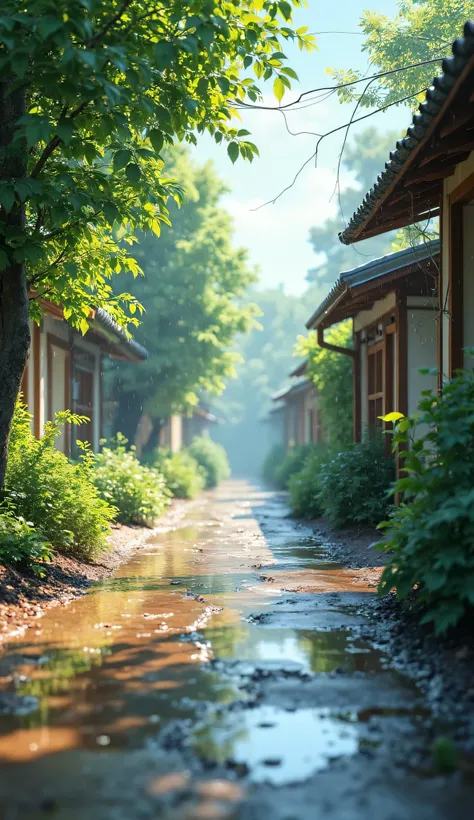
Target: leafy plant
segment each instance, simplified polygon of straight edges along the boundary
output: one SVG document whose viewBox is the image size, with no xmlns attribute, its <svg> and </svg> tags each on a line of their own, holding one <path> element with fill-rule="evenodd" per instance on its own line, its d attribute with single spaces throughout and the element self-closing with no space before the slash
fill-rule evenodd
<svg viewBox="0 0 474 820">
<path fill-rule="evenodd" d="M 152 454 L 152 459 L 151 463 L 163 476 L 167 487 L 174 497 L 181 498 L 191 499 L 198 495 L 205 486 L 205 478 L 204 473 L 196 460 L 186 449 L 176 453 L 172 453 L 166 450 L 159 449 L 157 453 Z"/>
<path fill-rule="evenodd" d="M 283 444 L 275 444 L 268 453 L 265 458 L 262 467 L 262 478 L 270 484 L 275 484 L 275 475 L 277 470 L 284 461 L 286 453 L 285 448 Z"/>
<path fill-rule="evenodd" d="M 390 554 L 390 560 L 383 573 L 380 585 L 381 595 L 395 588 L 399 598 L 403 599 L 417 586 L 419 605 L 425 607 L 422 622 L 433 622 L 437 633 L 441 633 L 457 623 L 474 603 L 474 373 L 468 371 L 460 373 L 445 386 L 440 396 L 428 390 L 423 393 L 416 416 L 396 421 L 393 439 L 395 448 L 401 448 L 400 457 L 404 459 L 403 476 L 395 483 L 394 492 L 402 498 L 391 517 L 380 525 L 387 538 L 379 547 Z"/>
<path fill-rule="evenodd" d="M 15 413 L 10 438 L 10 453 L 5 484 L 5 495 L 16 515 L 33 524 L 55 548 L 62 552 L 89 559 L 106 549 L 110 522 L 115 516 L 115 509 L 100 497 L 92 481 L 94 456 L 85 446 L 78 463 L 73 464 L 53 445 L 67 423 L 80 424 L 84 418 L 65 411 L 57 414 L 54 422 L 47 423 L 42 439 L 37 439 L 31 431 L 31 416 L 25 406 L 18 402 Z"/>
<path fill-rule="evenodd" d="M 318 346 L 316 333 L 310 332 L 307 337 L 299 337 L 297 352 L 308 360 L 306 374 L 313 382 L 318 393 L 319 410 L 329 445 L 334 449 L 343 449 L 352 441 L 353 429 L 353 403 L 352 364 L 351 357 Z M 340 347 L 352 347 L 352 321 L 347 321 L 330 329 L 326 335 L 326 341 Z"/>
<path fill-rule="evenodd" d="M 320 499 L 320 478 L 322 465 L 329 456 L 326 448 L 321 445 L 314 445 L 311 451 L 307 456 L 301 470 L 290 477 L 288 487 L 290 494 L 292 511 L 295 516 L 310 519 L 319 517 L 323 514 L 323 510 Z"/>
<path fill-rule="evenodd" d="M 273 475 L 273 481 L 276 487 L 280 489 L 287 489 L 291 476 L 301 471 L 307 458 L 312 451 L 314 445 L 308 444 L 306 445 L 295 445 L 285 454 L 282 462 L 276 466 Z"/>
<path fill-rule="evenodd" d="M 212 440 L 209 435 L 204 434 L 195 438 L 189 448 L 189 452 L 202 469 L 206 488 L 213 488 L 230 476 L 230 468 L 226 453 L 223 447 Z"/>
<path fill-rule="evenodd" d="M 388 496 L 391 485 L 394 479 L 394 462 L 385 453 L 385 442 L 381 436 L 367 437 L 360 443 L 351 445 L 343 451 L 332 455 L 321 464 L 319 475 L 319 490 L 318 497 L 324 514 L 334 526 L 354 525 L 376 525 L 382 516 L 386 515 L 389 505 Z"/>
<path fill-rule="evenodd" d="M 170 493 L 167 489 L 163 475 L 156 469 L 141 465 L 136 456 L 134 447 L 127 448 L 128 440 L 119 432 L 116 438 L 96 456 L 92 475 L 95 486 L 105 502 L 114 506 L 118 510 L 117 519 L 123 523 L 150 524 L 161 515 L 169 504 Z"/>
<path fill-rule="evenodd" d="M 39 577 L 44 577 L 44 570 L 43 565 L 51 560 L 52 550 L 51 545 L 35 527 L 21 516 L 17 515 L 10 504 L 4 502 L 0 507 L 0 563 L 8 565 L 18 565 L 32 570 Z"/>
</svg>

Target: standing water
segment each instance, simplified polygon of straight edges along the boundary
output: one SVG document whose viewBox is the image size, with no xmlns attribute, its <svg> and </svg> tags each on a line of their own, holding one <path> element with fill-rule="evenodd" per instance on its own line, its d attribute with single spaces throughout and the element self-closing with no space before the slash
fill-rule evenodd
<svg viewBox="0 0 474 820">
<path fill-rule="evenodd" d="M 243 482 L 230 482 L 190 507 L 185 519 L 174 529 L 157 533 L 112 578 L 96 584 L 86 596 L 68 606 L 51 610 L 25 638 L 11 642 L 0 661 L 3 688 L 16 694 L 16 714 L 0 716 L 0 818 L 44 817 L 47 812 L 61 818 L 235 817 L 258 818 L 267 815 L 288 820 L 315 818 L 316 806 L 338 818 L 367 817 L 369 811 L 379 818 L 403 818 L 413 811 L 421 818 L 463 817 L 463 801 L 473 798 L 467 787 L 458 784 L 454 810 L 450 789 L 401 764 L 406 749 L 418 761 L 430 721 L 419 705 L 416 689 L 387 668 L 388 660 L 359 637 L 364 620 L 359 608 L 375 592 L 360 572 L 329 561 L 324 545 L 308 530 L 288 519 L 284 502 L 273 494 L 257 491 Z"/>
</svg>

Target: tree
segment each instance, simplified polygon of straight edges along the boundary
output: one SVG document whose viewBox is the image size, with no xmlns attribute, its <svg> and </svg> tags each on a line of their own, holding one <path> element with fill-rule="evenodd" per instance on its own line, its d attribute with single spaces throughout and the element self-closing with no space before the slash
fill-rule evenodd
<svg viewBox="0 0 474 820">
<path fill-rule="evenodd" d="M 114 373 L 120 405 L 118 425 L 131 437 L 135 435 L 137 421 L 144 410 L 156 422 L 172 413 L 190 410 L 197 402 L 197 392 L 222 393 L 225 381 L 235 373 L 235 362 L 239 355 L 229 350 L 235 334 L 247 332 L 254 323 L 253 317 L 258 311 L 255 305 L 241 303 L 241 298 L 256 277 L 247 264 L 245 250 L 232 248 L 232 224 L 230 216 L 218 203 L 226 189 L 210 163 L 200 167 L 192 163 L 187 152 L 181 148 L 165 153 L 165 162 L 172 176 L 181 179 L 184 199 L 182 206 L 170 209 L 171 227 L 165 227 L 159 239 L 152 234 L 140 237 L 135 255 L 145 274 L 134 283 L 134 294 L 147 307 L 134 337 L 149 350 L 150 357 L 138 368 L 126 364 Z"/>
<path fill-rule="evenodd" d="M 391 72 L 369 84 L 362 82 L 338 91 L 342 101 L 357 101 L 360 107 L 381 107 L 413 94 L 410 104 L 415 109 L 424 98 L 424 89 L 431 84 L 433 76 L 438 72 L 441 58 L 451 56 L 452 41 L 462 35 L 464 22 L 474 17 L 474 0 L 403 0 L 399 5 L 399 12 L 394 18 L 372 11 L 364 11 L 360 24 L 366 38 L 362 49 L 368 53 L 372 74 Z M 362 72 L 344 69 L 332 72 L 339 85 L 363 78 Z M 415 65 L 426 61 L 431 61 L 424 65 Z"/>
<path fill-rule="evenodd" d="M 301 48 L 313 49 L 315 40 L 303 30 L 291 29 L 292 6 L 299 7 L 304 0 L 187 0 L 156 0 L 43 0 L 4 0 L 0 20 L 0 343 L 0 488 L 4 479 L 9 428 L 29 347 L 29 294 L 64 305 L 64 316 L 85 333 L 91 306 L 105 306 L 122 325 L 134 324 L 139 304 L 129 293 L 115 295 L 109 279 L 124 269 L 138 276 L 139 267 L 128 251 L 135 229 L 160 233 L 161 224 L 168 221 L 168 196 L 180 197 L 179 188 L 167 178 L 160 154 L 163 145 L 177 139 L 195 142 L 198 134 L 207 131 L 226 145 L 231 160 L 253 158 L 257 150 L 245 130 L 234 127 L 235 101 L 259 99 L 258 86 L 242 71 L 251 67 L 257 77 L 274 78 L 275 94 L 280 98 L 296 73 L 285 65 L 284 41 L 296 40 Z M 32 315 L 38 319 L 38 301 L 32 301 Z"/>
<path fill-rule="evenodd" d="M 329 446 L 333 449 L 344 449 L 353 439 L 353 399 L 352 376 L 352 357 L 322 348 L 317 344 L 317 335 L 311 331 L 307 337 L 299 336 L 298 341 L 298 350 L 308 361 L 306 374 L 313 382 L 319 394 L 319 408 L 323 425 L 327 434 Z M 350 347 L 352 343 L 352 322 L 348 320 L 330 329 L 326 335 L 326 341 L 340 347 Z"/>
<path fill-rule="evenodd" d="M 356 135 L 346 148 L 343 157 L 343 169 L 353 174 L 354 183 L 342 191 L 337 216 L 326 220 L 321 226 L 313 227 L 310 232 L 310 241 L 315 252 L 325 254 L 325 259 L 322 263 L 308 272 L 307 279 L 311 282 L 317 282 L 332 286 L 342 272 L 363 264 L 373 258 L 377 258 L 392 251 L 393 234 L 385 234 L 359 243 L 356 249 L 341 244 L 338 239 L 338 234 L 345 226 L 345 220 L 353 213 L 360 203 L 362 192 L 366 192 L 373 184 L 396 141 L 397 135 L 393 133 L 379 134 L 375 128 L 371 127 Z"/>
</svg>

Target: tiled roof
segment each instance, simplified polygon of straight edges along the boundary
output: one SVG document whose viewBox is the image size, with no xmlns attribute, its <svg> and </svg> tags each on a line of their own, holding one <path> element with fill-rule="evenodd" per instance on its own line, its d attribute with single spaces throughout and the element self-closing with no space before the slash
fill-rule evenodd
<svg viewBox="0 0 474 820">
<path fill-rule="evenodd" d="M 440 240 L 433 240 L 422 245 L 407 248 L 384 256 L 351 270 L 341 273 L 333 287 L 306 324 L 306 328 L 312 328 L 318 325 L 346 292 L 352 288 L 366 283 L 373 280 L 378 280 L 387 275 L 406 268 L 411 268 L 414 264 L 421 263 L 438 255 L 440 251 Z"/>
<path fill-rule="evenodd" d="M 91 322 L 91 326 L 98 325 L 97 330 L 103 335 L 113 344 L 118 346 L 125 354 L 128 357 L 139 360 L 144 360 L 148 358 L 149 354 L 146 348 L 127 336 L 125 330 L 117 324 L 111 316 L 102 308 L 97 308 L 95 312 L 95 317 Z"/>
<path fill-rule="evenodd" d="M 439 114 L 451 91 L 474 55 L 474 21 L 467 21 L 464 27 L 464 36 L 454 42 L 452 48 L 453 56 L 442 61 L 442 74 L 434 78 L 432 86 L 427 91 L 425 101 L 419 105 L 419 113 L 415 114 L 404 138 L 397 142 L 395 151 L 390 154 L 390 159 L 385 165 L 385 169 L 378 177 L 376 182 L 352 217 L 346 228 L 339 235 L 340 241 L 346 245 L 356 240 L 358 231 L 368 219 L 389 188 L 409 161 L 411 154 L 424 138 L 434 118 Z"/>
</svg>

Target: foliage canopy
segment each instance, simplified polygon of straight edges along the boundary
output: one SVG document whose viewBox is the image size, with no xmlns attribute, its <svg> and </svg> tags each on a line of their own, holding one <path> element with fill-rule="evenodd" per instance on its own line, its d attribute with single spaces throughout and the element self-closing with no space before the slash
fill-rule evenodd
<svg viewBox="0 0 474 820">
<path fill-rule="evenodd" d="M 292 6 L 301 6 L 301 0 L 291 2 L 207 0 L 171 0 L 150 6 L 142 0 L 28 0 L 19 8 L 17 0 L 4 0 L 0 20 L 0 91 L 12 101 L 12 111 L 7 107 L 0 157 L 0 269 L 15 263 L 26 263 L 28 282 L 41 295 L 65 307 L 65 317 L 85 332 L 91 305 L 105 306 L 119 322 L 135 323 L 138 301 L 128 293 L 114 295 L 109 278 L 125 270 L 137 275 L 141 270 L 129 251 L 136 228 L 159 234 L 163 223 L 169 222 L 168 197 L 181 198 L 180 188 L 167 176 L 161 154 L 163 147 L 177 139 L 195 143 L 198 134 L 207 130 L 217 142 L 225 142 L 232 162 L 240 156 L 251 161 L 258 150 L 248 139 L 248 132 L 233 125 L 235 101 L 257 100 L 260 93 L 253 77 L 241 74 L 251 67 L 257 78 L 276 78 L 285 90 L 296 73 L 285 64 L 284 43 L 293 39 L 303 48 L 313 49 L 315 40 L 303 30 L 295 32 L 291 27 Z M 26 217 L 17 222 L 7 217 L 23 209 Z"/>
</svg>

